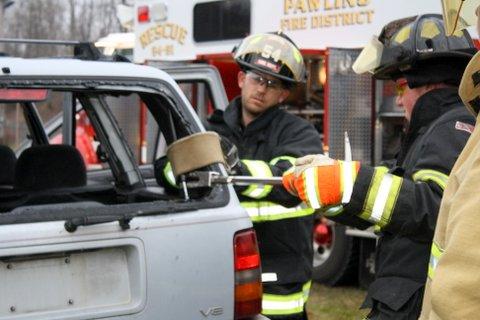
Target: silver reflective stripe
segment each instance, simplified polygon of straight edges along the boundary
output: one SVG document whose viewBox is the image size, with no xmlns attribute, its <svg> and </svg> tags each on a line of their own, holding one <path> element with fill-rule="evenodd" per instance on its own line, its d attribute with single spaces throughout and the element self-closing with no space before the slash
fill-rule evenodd
<svg viewBox="0 0 480 320">
<path fill-rule="evenodd" d="M 344 161 L 342 165 L 343 181 L 344 186 L 343 190 L 342 203 L 346 204 L 350 202 L 351 197 L 353 190 L 353 167 L 354 163 L 351 161 Z"/>
<path fill-rule="evenodd" d="M 287 301 L 281 301 L 262 299 L 262 309 L 269 311 L 264 311 L 264 313 L 269 314 L 275 313 L 271 311 L 284 311 L 286 314 L 291 313 L 298 313 L 303 310 L 303 306 L 305 302 L 302 295 L 298 297 L 300 298 L 296 299 Z"/>
<path fill-rule="evenodd" d="M 311 280 L 303 285 L 302 291 L 295 293 L 287 295 L 280 295 L 264 293 L 262 299 L 262 314 L 269 315 L 286 315 L 298 313 L 302 313 L 304 306 L 308 299 L 311 282 Z"/>
<path fill-rule="evenodd" d="M 273 175 L 270 168 L 268 164 L 263 161 L 259 160 L 241 160 L 245 165 L 250 173 L 254 177 L 272 177 Z M 242 192 L 242 195 L 257 199 L 260 199 L 265 197 L 271 192 L 273 188 L 271 185 L 255 184 L 250 184 L 247 189 Z"/>
<path fill-rule="evenodd" d="M 252 190 L 248 193 L 248 197 L 249 196 L 253 198 L 261 198 L 265 191 L 265 186 L 260 184 L 255 186 L 257 187 L 256 188 Z"/>
<path fill-rule="evenodd" d="M 403 182 L 403 178 L 387 173 L 387 168 L 379 167 L 374 169 L 375 171 L 371 181 L 365 202 L 362 211 L 359 216 L 363 219 L 376 224 L 382 229 L 390 223 L 391 217 L 395 208 L 400 191 Z"/>
<path fill-rule="evenodd" d="M 385 174 L 380 184 L 379 188 L 374 204 L 372 212 L 370 219 L 371 222 L 377 223 L 381 220 L 384 210 L 386 204 L 388 199 L 389 193 L 393 180 L 391 174 Z"/>
<path fill-rule="evenodd" d="M 316 176 L 317 176 L 315 167 L 310 167 L 305 170 L 302 175 L 304 176 L 305 182 L 304 186 L 305 185 L 307 196 L 307 198 L 309 202 L 310 207 L 317 209 L 321 208 L 321 204 L 320 199 L 318 199 L 317 193 L 317 189 Z"/>
<path fill-rule="evenodd" d="M 274 282 L 278 280 L 277 275 L 276 273 L 262 273 L 261 278 L 262 278 L 262 282 Z"/>
</svg>

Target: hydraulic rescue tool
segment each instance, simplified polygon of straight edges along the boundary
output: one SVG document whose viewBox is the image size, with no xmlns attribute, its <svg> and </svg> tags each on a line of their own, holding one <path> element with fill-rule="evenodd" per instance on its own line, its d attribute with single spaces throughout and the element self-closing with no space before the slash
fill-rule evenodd
<svg viewBox="0 0 480 320">
<path fill-rule="evenodd" d="M 171 144 L 167 151 L 167 158 L 171 161 L 173 173 L 177 181 L 179 181 L 183 191 L 185 200 L 189 200 L 188 188 L 210 187 L 217 184 L 229 184 L 244 185 L 257 184 L 282 185 L 282 177 L 269 177 L 261 178 L 249 176 L 224 175 L 215 171 L 204 171 L 203 168 L 209 165 L 221 163 L 229 171 L 239 162 L 236 147 L 230 143 L 226 143 L 214 132 L 206 132 L 190 135 L 180 139 Z"/>
<path fill-rule="evenodd" d="M 228 171 L 239 162 L 236 147 L 232 144 L 226 145 L 224 141 L 214 132 L 205 132 L 191 135 L 180 139 L 171 144 L 167 151 L 167 157 L 171 161 L 173 173 L 175 177 L 180 183 L 183 190 L 185 200 L 189 200 L 188 188 L 210 187 L 219 184 L 231 184 L 243 186 L 252 184 L 269 185 L 282 185 L 282 177 L 258 177 L 234 175 L 224 175 L 215 171 L 206 171 L 201 169 L 209 165 L 221 163 Z M 347 132 L 345 132 L 345 159 L 347 163 L 351 163 L 351 148 Z M 345 186 L 350 189 L 353 186 Z"/>
</svg>

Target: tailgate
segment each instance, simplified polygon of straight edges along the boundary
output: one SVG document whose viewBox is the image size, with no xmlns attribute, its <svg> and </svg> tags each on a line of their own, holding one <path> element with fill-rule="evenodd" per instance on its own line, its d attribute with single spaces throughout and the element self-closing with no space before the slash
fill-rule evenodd
<svg viewBox="0 0 480 320">
<path fill-rule="evenodd" d="M 215 315 L 215 319 L 231 319 L 233 315 L 234 278 L 233 261 L 233 236 L 236 231 L 251 227 L 250 221 L 239 205 L 230 205 L 224 208 L 157 216 L 139 217 L 132 219 L 130 230 L 122 231 L 116 223 L 107 223 L 79 228 L 74 234 L 65 231 L 63 221 L 25 224 L 0 225 L 0 276 L 4 290 L 0 290 L 0 319 L 31 319 L 35 318 L 62 319 L 86 319 L 133 315 L 137 319 L 195 319 Z"/>
</svg>

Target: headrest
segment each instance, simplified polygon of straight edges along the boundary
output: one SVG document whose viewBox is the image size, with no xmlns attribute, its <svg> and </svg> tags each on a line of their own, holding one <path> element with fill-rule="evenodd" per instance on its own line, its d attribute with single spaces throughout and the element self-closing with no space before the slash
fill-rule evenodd
<svg viewBox="0 0 480 320">
<path fill-rule="evenodd" d="M 26 149 L 20 156 L 17 162 L 15 173 L 14 187 L 18 189 L 35 190 L 78 187 L 86 185 L 86 168 L 82 156 L 76 148 L 68 145 L 43 145 L 41 146 L 36 146 Z"/>
<path fill-rule="evenodd" d="M 15 154 L 12 149 L 4 145 L 0 145 L 0 168 L 1 166 L 0 175 L 0 185 L 13 185 L 15 169 L 17 159 Z"/>
</svg>

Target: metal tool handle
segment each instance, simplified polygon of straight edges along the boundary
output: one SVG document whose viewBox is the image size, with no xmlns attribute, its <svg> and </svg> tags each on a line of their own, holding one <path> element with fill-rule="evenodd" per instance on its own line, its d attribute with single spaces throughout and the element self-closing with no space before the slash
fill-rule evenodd
<svg viewBox="0 0 480 320">
<path fill-rule="evenodd" d="M 226 176 L 227 183 L 231 183 L 237 185 L 241 185 L 259 184 L 270 185 L 282 185 L 282 177 L 262 177 L 242 176 L 228 176 L 227 178 Z"/>
<path fill-rule="evenodd" d="M 272 185 L 282 185 L 282 177 L 264 177 L 240 176 L 223 176 L 216 172 L 206 171 L 196 171 L 198 172 L 193 172 L 187 175 L 187 186 L 192 188 L 199 187 L 209 187 L 216 184 L 229 184 L 229 183 L 242 186 L 245 185 L 255 184 Z"/>
</svg>

